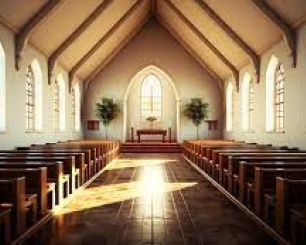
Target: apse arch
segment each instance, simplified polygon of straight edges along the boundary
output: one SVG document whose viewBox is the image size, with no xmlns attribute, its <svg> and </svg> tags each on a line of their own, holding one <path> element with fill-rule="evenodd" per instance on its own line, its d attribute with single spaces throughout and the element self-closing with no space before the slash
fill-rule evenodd
<svg viewBox="0 0 306 245">
<path fill-rule="evenodd" d="M 170 85 L 169 87 L 172 89 L 176 105 L 176 109 L 175 111 L 176 115 L 175 119 L 176 137 L 177 141 L 179 142 L 181 141 L 180 132 L 180 96 L 177 88 L 171 77 L 164 71 L 160 68 L 155 65 L 149 65 L 139 70 L 131 77 L 125 93 L 123 99 L 123 141 L 126 141 L 128 119 L 127 110 L 128 112 L 127 103 L 128 99 L 132 89 L 135 84 L 136 83 L 140 80 L 142 80 L 151 75 L 155 76 L 158 79 Z"/>
</svg>

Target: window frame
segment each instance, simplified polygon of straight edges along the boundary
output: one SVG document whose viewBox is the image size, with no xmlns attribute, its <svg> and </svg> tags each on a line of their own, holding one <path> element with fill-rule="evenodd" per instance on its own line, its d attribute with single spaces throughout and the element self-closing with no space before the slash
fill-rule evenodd
<svg viewBox="0 0 306 245">
<path fill-rule="evenodd" d="M 25 111 L 26 127 L 26 132 L 35 132 L 36 128 L 35 121 L 35 109 L 36 103 L 35 92 L 35 74 L 31 64 L 27 66 L 26 79 L 26 89 L 25 87 L 26 93 Z"/>
</svg>

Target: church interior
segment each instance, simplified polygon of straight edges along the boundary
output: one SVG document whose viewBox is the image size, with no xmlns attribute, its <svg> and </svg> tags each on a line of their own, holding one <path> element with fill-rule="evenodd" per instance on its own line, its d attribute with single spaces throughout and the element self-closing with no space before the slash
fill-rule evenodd
<svg viewBox="0 0 306 245">
<path fill-rule="evenodd" d="M 303 105 L 306 101 L 306 0 L 44 0 L 0 0 L 0 245 L 146 245 L 259 245 L 306 245 L 306 114 Z"/>
</svg>

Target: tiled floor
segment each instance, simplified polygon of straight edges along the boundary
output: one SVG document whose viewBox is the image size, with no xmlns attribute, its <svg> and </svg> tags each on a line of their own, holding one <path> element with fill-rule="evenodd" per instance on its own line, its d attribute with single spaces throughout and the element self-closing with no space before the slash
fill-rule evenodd
<svg viewBox="0 0 306 245">
<path fill-rule="evenodd" d="M 101 245 L 160 244 L 178 245 L 182 244 L 195 245 L 199 244 L 212 245 L 265 245 L 275 244 L 267 235 L 233 205 L 220 193 L 177 154 L 125 154 L 119 159 L 109 165 L 107 171 L 99 177 L 85 190 L 80 193 L 65 207 L 57 212 L 56 218 L 33 238 L 27 241 L 27 244 L 52 245 L 57 244 L 64 245 Z"/>
</svg>

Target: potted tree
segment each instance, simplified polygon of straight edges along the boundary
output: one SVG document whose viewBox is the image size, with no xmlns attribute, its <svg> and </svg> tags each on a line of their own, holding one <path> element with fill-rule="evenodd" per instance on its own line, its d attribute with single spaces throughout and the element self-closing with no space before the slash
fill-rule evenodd
<svg viewBox="0 0 306 245">
<path fill-rule="evenodd" d="M 100 102 L 96 103 L 96 114 L 97 116 L 105 127 L 106 131 L 106 140 L 108 137 L 108 127 L 111 121 L 115 119 L 117 116 L 119 112 L 119 110 L 118 105 L 114 103 L 113 99 L 107 98 L 102 98 Z"/>
<path fill-rule="evenodd" d="M 185 105 L 184 114 L 185 116 L 191 120 L 196 127 L 196 136 L 198 140 L 198 127 L 202 122 L 202 121 L 206 119 L 208 115 L 208 103 L 203 102 L 201 98 L 192 98 L 190 102 Z"/>
</svg>

